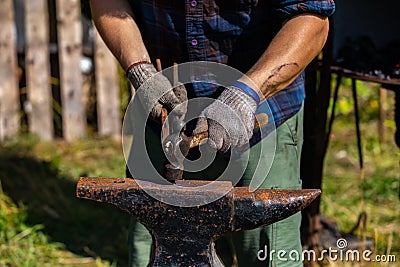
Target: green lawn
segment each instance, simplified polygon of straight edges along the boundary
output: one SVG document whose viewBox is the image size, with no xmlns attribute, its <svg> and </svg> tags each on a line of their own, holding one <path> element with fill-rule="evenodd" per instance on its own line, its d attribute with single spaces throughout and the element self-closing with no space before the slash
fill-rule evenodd
<svg viewBox="0 0 400 267">
<path fill-rule="evenodd" d="M 75 197 L 75 188 L 77 179 L 81 176 L 118 177 L 124 177 L 124 161 L 120 146 L 112 141 L 104 139 L 91 139 L 79 141 L 68 145 L 61 141 L 51 143 L 39 142 L 31 137 L 21 137 L 13 143 L 8 143 L 0 149 L 0 178 L 3 190 L 0 196 L 0 266 L 104 266 L 115 265 L 126 266 L 127 258 L 127 229 L 130 216 L 109 205 L 81 200 Z"/>
<path fill-rule="evenodd" d="M 388 101 L 387 118 L 384 125 L 386 131 L 384 143 L 379 141 L 378 130 L 378 119 L 379 106 L 377 85 L 357 82 L 361 126 L 362 146 L 364 161 L 364 168 L 363 173 L 359 168 L 356 133 L 354 122 L 353 102 L 350 95 L 349 80 L 347 80 L 340 92 L 337 111 L 338 115 L 335 121 L 330 139 L 331 140 L 325 162 L 324 173 L 322 203 L 322 211 L 328 218 L 336 221 L 339 229 L 344 232 L 348 231 L 356 224 L 358 216 L 361 212 L 365 211 L 367 215 L 366 231 L 358 230 L 357 234 L 373 238 L 376 246 L 375 250 L 376 254 L 396 254 L 398 263 L 400 259 L 400 185 L 400 149 L 395 145 L 394 138 L 395 129 L 393 119 L 393 92 L 388 92 Z M 387 266 L 389 265 L 375 263 L 370 266 Z M 389 266 L 398 266 L 397 263 Z"/>
<path fill-rule="evenodd" d="M 7 142 L 0 147 L 0 179 L 1 183 L 0 200 L 0 266 L 127 266 L 127 231 L 129 216 L 110 205 L 75 199 L 75 188 L 77 179 L 81 176 L 116 177 L 124 177 L 124 160 L 121 146 L 111 140 L 94 138 L 79 141 L 69 144 L 62 141 L 49 142 L 40 142 L 32 136 L 20 136 L 15 140 Z M 360 212 L 365 210 L 368 214 L 366 235 L 376 240 L 376 253 L 399 255 L 400 248 L 399 151 L 393 140 L 393 114 L 390 107 L 385 125 L 387 132 L 385 143 L 378 142 L 376 87 L 360 84 L 359 89 L 360 96 L 361 126 L 365 166 L 364 180 L 360 178 L 358 163 L 355 131 L 353 125 L 353 112 L 348 90 L 342 90 L 339 100 L 338 114 L 331 137 L 331 142 L 326 159 L 323 184 L 322 211 L 328 218 L 336 221 L 340 231 L 347 231 L 354 225 Z"/>
</svg>

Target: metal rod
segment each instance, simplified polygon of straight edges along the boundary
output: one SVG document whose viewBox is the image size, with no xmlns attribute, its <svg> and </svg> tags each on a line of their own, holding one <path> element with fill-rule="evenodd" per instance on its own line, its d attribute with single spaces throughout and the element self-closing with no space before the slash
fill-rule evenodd
<svg viewBox="0 0 400 267">
<path fill-rule="evenodd" d="M 356 88 L 356 79 L 352 79 L 352 93 L 354 102 L 355 124 L 356 128 L 357 142 L 359 158 L 359 165 L 362 172 L 364 168 L 363 160 L 362 145 L 360 129 L 360 121 L 359 117 L 358 104 Z"/>
<path fill-rule="evenodd" d="M 325 147 L 325 151 L 327 151 L 328 146 L 334 120 L 335 116 L 335 111 L 338 95 L 339 88 L 341 84 L 342 76 L 343 75 L 339 74 L 337 76 L 337 80 L 335 88 L 332 106 L 331 115 L 329 120 L 329 124 L 326 136 Z"/>
</svg>

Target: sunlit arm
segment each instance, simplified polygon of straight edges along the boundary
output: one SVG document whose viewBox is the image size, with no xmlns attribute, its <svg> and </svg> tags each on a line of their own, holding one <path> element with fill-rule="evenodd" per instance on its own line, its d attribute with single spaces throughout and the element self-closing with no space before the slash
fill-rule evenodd
<svg viewBox="0 0 400 267">
<path fill-rule="evenodd" d="M 268 98 L 282 90 L 295 80 L 316 55 L 321 51 L 326 41 L 328 33 L 329 27 L 328 19 L 309 14 L 305 14 L 293 18 L 287 21 L 272 41 L 269 46 L 256 63 L 246 74 L 255 84 L 259 88 L 266 98 Z M 243 79 L 242 81 L 251 86 L 250 82 Z"/>
<path fill-rule="evenodd" d="M 110 1 L 100 0 L 90 0 L 93 20 L 98 31 L 109 48 L 125 70 L 133 63 L 141 61 L 150 61 L 150 58 L 144 44 L 139 30 L 133 18 L 134 18 L 130 5 L 127 0 L 114 0 Z"/>
</svg>

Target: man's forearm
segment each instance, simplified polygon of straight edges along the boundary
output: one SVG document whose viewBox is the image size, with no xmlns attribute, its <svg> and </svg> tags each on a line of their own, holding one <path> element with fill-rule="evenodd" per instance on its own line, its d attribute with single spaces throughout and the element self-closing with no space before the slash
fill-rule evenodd
<svg viewBox="0 0 400 267">
<path fill-rule="evenodd" d="M 285 23 L 261 57 L 251 69 L 246 74 L 255 84 L 267 99 L 292 83 L 318 53 L 320 52 L 326 41 L 329 28 L 328 18 L 321 18 L 317 16 L 308 14 L 295 17 Z M 251 86 L 251 82 L 247 81 L 243 79 L 244 82 Z"/>
<path fill-rule="evenodd" d="M 92 17 L 96 27 L 105 42 L 111 51 L 118 60 L 123 68 L 126 69 L 133 63 L 141 61 L 150 61 L 150 58 L 144 44 L 139 30 L 134 20 L 130 5 L 126 0 L 115 0 L 111 1 L 97 0 L 91 0 Z"/>
</svg>

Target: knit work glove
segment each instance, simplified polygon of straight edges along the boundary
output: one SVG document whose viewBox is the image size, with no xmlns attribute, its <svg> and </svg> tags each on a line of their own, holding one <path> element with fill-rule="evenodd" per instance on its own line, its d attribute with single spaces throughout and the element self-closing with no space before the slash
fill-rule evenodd
<svg viewBox="0 0 400 267">
<path fill-rule="evenodd" d="M 258 106 L 255 100 L 249 95 L 238 88 L 233 86 L 230 86 L 223 91 L 219 97 L 202 112 L 196 126 L 193 134 L 197 134 L 208 130 L 208 143 L 212 148 L 226 152 L 231 148 L 239 147 L 248 143 L 253 134 L 255 112 Z"/>
<path fill-rule="evenodd" d="M 160 123 L 161 111 L 165 107 L 169 114 L 175 108 L 176 115 L 182 118 L 186 112 L 187 92 L 185 86 L 181 84 L 171 90 L 172 86 L 169 80 L 163 74 L 157 74 L 157 71 L 151 63 L 143 63 L 135 66 L 127 71 L 127 76 L 135 89 L 141 103 L 146 111 L 150 109 L 150 118 Z"/>
</svg>

